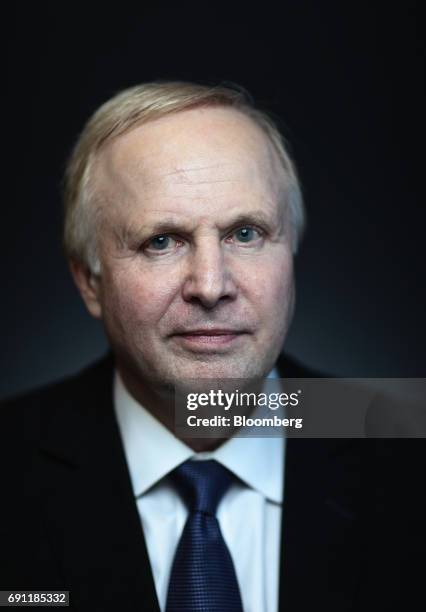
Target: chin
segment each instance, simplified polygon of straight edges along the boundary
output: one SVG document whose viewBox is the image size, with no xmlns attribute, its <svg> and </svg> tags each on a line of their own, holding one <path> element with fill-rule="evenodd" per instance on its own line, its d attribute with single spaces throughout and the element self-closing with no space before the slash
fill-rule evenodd
<svg viewBox="0 0 426 612">
<path fill-rule="evenodd" d="M 253 362 L 237 363 L 224 362 L 220 363 L 203 363 L 193 364 L 190 368 L 187 364 L 180 372 L 175 374 L 173 381 L 170 381 L 174 388 L 174 393 L 186 395 L 190 393 L 207 393 L 212 389 L 220 389 L 225 392 L 234 392 L 236 387 L 241 390 L 249 386 L 252 381 L 264 377 L 265 368 L 260 364 L 254 364 Z"/>
<path fill-rule="evenodd" d="M 226 359 L 210 359 L 209 361 L 203 360 L 198 360 L 191 363 L 176 364 L 173 374 L 173 377 L 176 382 L 188 379 L 242 379 L 263 377 L 269 371 L 267 367 L 264 363 L 245 360 L 241 361 Z"/>
</svg>

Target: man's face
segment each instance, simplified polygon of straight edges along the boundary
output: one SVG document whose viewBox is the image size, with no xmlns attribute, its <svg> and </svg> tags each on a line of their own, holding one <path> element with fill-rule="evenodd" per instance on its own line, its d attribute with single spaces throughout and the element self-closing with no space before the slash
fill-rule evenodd
<svg viewBox="0 0 426 612">
<path fill-rule="evenodd" d="M 289 218 L 282 197 L 283 186 L 275 153 L 260 129 L 241 113 L 227 108 L 209 107 L 182 111 L 133 129 L 105 146 L 98 156 L 94 171 L 95 187 L 102 203 L 99 244 L 101 274 L 97 291 L 98 310 L 94 316 L 101 316 L 122 375 L 136 377 L 140 384 L 174 383 L 187 378 L 246 378 L 265 375 L 273 366 L 284 340 L 291 316 L 294 295 L 291 235 Z"/>
</svg>

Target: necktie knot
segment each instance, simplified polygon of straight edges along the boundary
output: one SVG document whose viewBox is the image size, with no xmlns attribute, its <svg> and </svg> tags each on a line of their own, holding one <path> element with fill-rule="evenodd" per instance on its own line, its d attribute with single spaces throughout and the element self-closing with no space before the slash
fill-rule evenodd
<svg viewBox="0 0 426 612">
<path fill-rule="evenodd" d="M 182 497 L 190 512 L 201 512 L 212 515 L 215 515 L 219 502 L 229 487 L 234 477 L 232 473 L 226 468 L 214 460 L 197 461 L 189 460 L 176 468 L 171 474 L 171 478 L 179 493 Z"/>
</svg>

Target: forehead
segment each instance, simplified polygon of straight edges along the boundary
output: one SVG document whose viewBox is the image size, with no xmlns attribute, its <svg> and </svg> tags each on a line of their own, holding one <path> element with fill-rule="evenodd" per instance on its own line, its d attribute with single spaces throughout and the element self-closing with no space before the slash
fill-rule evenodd
<svg viewBox="0 0 426 612">
<path fill-rule="evenodd" d="M 206 212 L 212 207 L 216 210 L 232 203 L 237 205 L 239 200 L 272 202 L 277 200 L 282 181 L 277 156 L 263 131 L 249 118 L 234 109 L 218 107 L 208 107 L 188 110 L 166 116 L 136 127 L 106 145 L 98 155 L 93 173 L 96 189 L 100 191 L 110 210 L 126 212 L 131 208 L 146 211 L 155 208 L 158 214 L 162 207 L 191 214 L 198 210 Z"/>
</svg>

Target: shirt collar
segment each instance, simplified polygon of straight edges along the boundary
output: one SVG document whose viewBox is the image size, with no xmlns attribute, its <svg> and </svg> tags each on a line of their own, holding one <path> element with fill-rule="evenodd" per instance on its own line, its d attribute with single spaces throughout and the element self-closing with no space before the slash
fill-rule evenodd
<svg viewBox="0 0 426 612">
<path fill-rule="evenodd" d="M 134 494 L 136 496 L 142 495 L 180 464 L 189 459 L 214 459 L 230 470 L 250 487 L 258 491 L 271 501 L 278 503 L 282 502 L 283 488 L 285 438 L 270 438 L 232 437 L 215 450 L 210 452 L 196 453 L 175 436 L 130 395 L 116 370 L 114 377 L 114 405 L 122 438 Z M 269 378 L 276 378 L 278 374 L 275 368 L 270 374 Z"/>
</svg>

